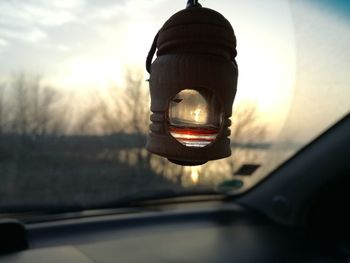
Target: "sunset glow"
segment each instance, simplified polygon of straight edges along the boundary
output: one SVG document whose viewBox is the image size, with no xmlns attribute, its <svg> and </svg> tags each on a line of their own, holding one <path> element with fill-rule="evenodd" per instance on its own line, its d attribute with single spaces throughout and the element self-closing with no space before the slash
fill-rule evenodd
<svg viewBox="0 0 350 263">
<path fill-rule="evenodd" d="M 145 70 L 145 61 L 155 36 L 164 23 L 175 13 L 185 8 L 187 1 L 154 0 L 102 1 L 68 0 L 32 1 L 0 1 L 0 95 L 0 135 L 19 136 L 15 147 L 7 146 L 3 149 L 33 147 L 22 138 L 28 138 L 41 147 L 40 140 L 56 137 L 65 142 L 70 151 L 68 160 L 77 155 L 89 160 L 85 156 L 91 141 L 98 142 L 99 149 L 92 155 L 107 164 L 113 162 L 123 170 L 112 175 L 123 175 L 127 167 L 131 169 L 140 166 L 133 174 L 142 176 L 142 187 L 148 185 L 144 174 L 165 176 L 167 180 L 161 183 L 175 182 L 187 186 L 212 186 L 239 176 L 243 183 L 242 189 L 252 186 L 349 113 L 350 16 L 348 11 L 350 7 L 349 1 L 234 0 L 198 1 L 205 7 L 218 11 L 232 24 L 237 40 L 238 87 L 231 114 L 221 93 L 211 92 L 217 87 L 206 87 L 204 80 L 197 88 L 176 79 L 170 85 L 175 87 L 176 83 L 181 83 L 179 90 L 171 89 L 173 98 L 159 96 L 167 102 L 156 108 L 156 121 L 163 124 L 153 126 L 160 132 L 169 132 L 174 143 L 178 143 L 179 155 L 190 147 L 192 153 L 201 152 L 205 146 L 209 152 L 221 145 L 215 141 L 226 136 L 230 139 L 231 156 L 193 167 L 172 164 L 164 158 L 150 154 L 145 147 L 146 136 L 149 131 L 150 111 L 149 73 Z M 257 164 L 260 168 L 251 176 L 240 176 L 236 174 L 237 169 L 244 164 Z M 70 142 L 81 139 L 81 154 L 75 154 Z M 169 78 L 162 74 L 159 78 L 160 88 L 168 89 Z M 93 176 L 103 177 L 108 167 L 97 170 Z M 10 171 L 20 171 L 9 163 Z M 192 68 L 186 69 L 186 74 L 190 75 Z M 230 134 L 226 128 L 229 124 L 231 119 Z M 157 142 L 159 148 L 168 146 Z"/>
<path fill-rule="evenodd" d="M 194 117 L 194 119 L 196 122 L 200 122 L 200 118 L 201 114 L 200 116 L 201 113 L 201 109 L 197 109 L 191 113 Z"/>
<path fill-rule="evenodd" d="M 197 166 L 191 166 L 191 179 L 194 184 L 197 184 L 198 183 L 199 175 L 199 169 L 201 169 Z"/>
<path fill-rule="evenodd" d="M 7 62 L 0 64 L 0 81 L 6 80 L 11 74 L 21 71 L 40 75 L 45 83 L 70 93 L 88 96 L 118 87 L 123 89 L 125 85 L 124 73 L 126 68 L 143 69 L 145 81 L 149 76 L 144 69 L 145 59 L 154 37 L 165 21 L 176 12 L 184 8 L 185 4 L 181 1 L 156 0 L 152 1 L 137 0 L 96 3 L 79 0 L 72 1 L 28 2 L 4 1 L 0 2 L 1 25 L 0 30 L 0 59 Z M 343 37 L 343 41 L 337 41 L 339 47 L 333 47 L 332 50 L 343 50 L 349 33 L 347 20 L 329 15 L 325 9 L 314 7 L 315 3 L 308 1 L 298 4 L 287 0 L 277 1 L 270 0 L 258 1 L 218 0 L 220 1 L 203 1 L 202 5 L 220 12 L 232 23 L 237 39 L 237 61 L 239 69 L 238 87 L 233 109 L 243 101 L 248 101 L 257 105 L 260 120 L 269 126 L 269 139 L 277 137 L 290 113 L 290 109 L 297 85 L 297 37 L 295 27 L 298 21 L 293 18 L 293 9 L 302 10 L 315 21 L 335 34 L 336 38 Z M 319 76 L 336 75 L 339 80 L 346 78 L 348 73 L 331 65 L 327 70 L 321 68 L 303 78 L 303 83 L 310 83 Z M 314 44 L 315 48 L 309 44 L 309 50 L 313 57 L 330 56 L 333 52 L 324 52 Z M 311 36 L 306 42 L 320 43 L 324 41 Z M 194 116 L 198 121 L 202 113 L 196 112 Z M 332 57 L 325 57 L 324 61 L 332 60 Z M 323 100 L 329 99 L 326 91 Z M 341 69 L 345 69 L 347 65 L 342 65 Z M 313 31 L 311 35 L 320 33 Z"/>
</svg>

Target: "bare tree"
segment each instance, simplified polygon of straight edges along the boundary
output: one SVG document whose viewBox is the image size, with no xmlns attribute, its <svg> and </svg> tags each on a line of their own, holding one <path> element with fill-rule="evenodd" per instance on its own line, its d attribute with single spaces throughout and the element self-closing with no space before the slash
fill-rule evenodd
<svg viewBox="0 0 350 263">
<path fill-rule="evenodd" d="M 129 125 L 128 129 L 132 132 L 146 134 L 148 129 L 149 121 L 149 91 L 145 84 L 146 84 L 145 79 L 143 75 L 140 70 L 132 71 L 129 69 L 126 74 L 126 90 L 124 98 L 123 96 L 124 109 L 128 112 L 130 112 L 130 116 Z"/>
<path fill-rule="evenodd" d="M 258 111 L 256 104 L 250 102 L 244 101 L 239 104 L 234 108 L 233 112 L 231 130 L 231 141 L 248 142 L 253 142 L 260 141 L 265 138 L 267 129 L 266 125 L 259 120 Z"/>
<path fill-rule="evenodd" d="M 128 151 L 127 157 L 122 157 L 132 162 L 136 162 L 140 166 L 144 168 L 150 166 L 150 155 L 144 148 L 146 134 L 148 130 L 149 120 L 149 93 L 144 76 L 141 70 L 135 69 L 128 69 L 125 74 L 125 88 L 121 88 L 113 87 L 108 94 L 108 99 L 104 99 L 99 108 L 99 113 L 101 121 L 99 126 L 103 128 L 103 134 L 114 134 L 121 133 L 133 135 L 134 140 L 133 144 L 138 145 L 138 147 Z"/>
<path fill-rule="evenodd" d="M 78 117 L 74 124 L 73 133 L 83 135 L 93 134 L 97 132 L 98 130 L 98 126 L 102 126 L 102 123 L 98 123 L 97 120 L 99 118 L 99 114 L 101 114 L 102 106 L 105 105 L 101 102 L 97 102 L 99 103 L 96 105 L 91 105 L 86 109 L 84 111 L 80 112 Z"/>
<path fill-rule="evenodd" d="M 126 113 L 122 106 L 121 95 L 118 91 L 118 87 L 111 87 L 108 93 L 108 99 L 101 98 L 101 102 L 98 107 L 100 116 L 100 125 L 103 134 L 115 134 L 124 132 L 128 124 L 127 117 L 126 117 L 128 113 Z"/>
<path fill-rule="evenodd" d="M 260 142 L 265 139 L 267 130 L 266 124 L 262 122 L 259 118 L 257 105 L 248 101 L 244 101 L 236 105 L 233 110 L 231 130 L 231 143 L 233 143 L 234 147 L 232 147 L 232 154 L 230 158 L 225 159 L 230 168 L 230 174 L 232 175 L 237 168 L 237 163 L 242 163 L 253 160 L 258 159 L 258 154 L 256 150 L 250 150 L 235 146 L 238 144 L 242 145 L 250 143 L 255 143 Z"/>
<path fill-rule="evenodd" d="M 6 110 L 5 107 L 5 100 L 4 96 L 5 90 L 5 85 L 4 83 L 0 83 L 0 136 L 4 132 L 6 124 L 5 115 Z"/>
<path fill-rule="evenodd" d="M 9 83 L 7 92 L 8 104 L 6 112 L 6 116 L 2 115 L 2 119 L 7 119 L 9 126 L 7 132 L 23 135 L 37 136 L 48 135 L 54 135 L 61 134 L 64 130 L 64 120 L 60 111 L 58 111 L 56 105 L 60 100 L 61 96 L 57 91 L 51 87 L 43 85 L 40 76 L 31 76 L 21 73 L 13 76 L 12 81 Z"/>
<path fill-rule="evenodd" d="M 97 104 L 95 116 L 98 116 L 98 123 L 102 134 L 114 134 L 123 133 L 144 135 L 147 133 L 149 118 L 149 93 L 144 76 L 141 70 L 128 68 L 125 73 L 124 77 L 125 85 L 124 87 L 117 87 L 113 86 L 107 91 L 107 95 L 105 94 L 99 96 L 100 102 Z"/>
<path fill-rule="evenodd" d="M 11 94 L 12 96 L 11 104 L 10 106 L 12 114 L 11 119 L 11 131 L 22 135 L 27 133 L 28 125 L 28 109 L 29 105 L 28 96 L 28 90 L 26 87 L 25 78 L 23 73 L 20 74 L 15 76 L 14 75 L 10 88 L 13 93 Z"/>
</svg>

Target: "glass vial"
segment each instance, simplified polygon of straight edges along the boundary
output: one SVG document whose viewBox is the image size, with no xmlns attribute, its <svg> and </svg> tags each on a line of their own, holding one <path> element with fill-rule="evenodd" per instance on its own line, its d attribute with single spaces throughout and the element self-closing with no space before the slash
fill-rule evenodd
<svg viewBox="0 0 350 263">
<path fill-rule="evenodd" d="M 169 126 L 169 132 L 174 138 L 182 144 L 188 147 L 203 147 L 208 145 L 215 140 L 219 132 L 222 120 L 222 114 L 219 102 L 211 91 L 203 89 L 185 89 L 180 92 L 170 101 L 168 114 Z"/>
</svg>

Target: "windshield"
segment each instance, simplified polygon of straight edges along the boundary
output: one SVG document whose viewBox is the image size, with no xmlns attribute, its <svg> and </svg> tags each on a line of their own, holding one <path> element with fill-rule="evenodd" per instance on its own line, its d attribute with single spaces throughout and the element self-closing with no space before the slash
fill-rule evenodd
<svg viewBox="0 0 350 263">
<path fill-rule="evenodd" d="M 232 156 L 190 168 L 170 163 L 167 159 L 148 153 L 145 148 L 149 122 L 149 103 L 148 75 L 144 67 L 146 55 L 157 31 L 170 16 L 185 7 L 186 1 L 153 0 L 99 1 L 70 0 L 66 1 L 0 1 L 0 212 L 46 209 L 63 209 L 67 207 L 92 208 L 144 196 L 155 197 L 166 194 L 173 195 L 220 192 L 226 184 L 232 194 L 245 192 L 350 111 L 350 73 L 350 1 L 286 1 L 233 1 L 229 0 L 201 1 L 201 5 L 219 11 L 232 23 L 237 39 L 238 89 L 233 108 L 231 135 Z"/>
</svg>

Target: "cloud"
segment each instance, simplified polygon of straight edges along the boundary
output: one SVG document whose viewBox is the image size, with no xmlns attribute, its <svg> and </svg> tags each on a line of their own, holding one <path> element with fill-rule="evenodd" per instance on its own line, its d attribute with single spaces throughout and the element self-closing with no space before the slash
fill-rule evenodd
<svg viewBox="0 0 350 263">
<path fill-rule="evenodd" d="M 74 20 L 76 18 L 74 14 L 70 8 L 59 8 L 52 4 L 38 2 L 24 1 L 0 1 L 0 8 L 1 26 L 21 26 L 25 25 L 30 26 L 56 26 L 64 24 Z"/>
<path fill-rule="evenodd" d="M 59 45 L 56 47 L 58 51 L 63 52 L 67 52 L 71 50 L 71 47 L 64 45 Z"/>
<path fill-rule="evenodd" d="M 0 38 L 0 47 L 4 47 L 8 45 L 8 41 L 7 41 L 4 39 Z"/>
<path fill-rule="evenodd" d="M 36 42 L 43 40 L 50 35 L 52 28 L 56 28 L 72 24 L 78 24 L 83 25 L 88 24 L 92 25 L 101 23 L 104 24 L 106 20 L 118 17 L 122 17 L 125 12 L 125 1 L 99 1 L 99 2 L 83 0 L 53 0 L 49 1 L 39 0 L 27 0 L 25 1 L 17 0 L 11 1 L 0 1 L 0 37 L 4 39 L 13 38 L 19 40 L 38 43 Z"/>
<path fill-rule="evenodd" d="M 16 0 L 6 1 L 0 0 L 0 47 L 6 45 L 6 52 L 1 52 L 0 61 L 11 61 L 11 63 L 0 65 L 0 75 L 7 71 L 19 68 L 26 70 L 32 68 L 33 62 L 47 74 L 54 74 L 65 60 L 76 57 L 91 55 L 96 57 L 101 56 L 112 57 L 122 65 L 126 60 L 139 61 L 148 50 L 148 46 L 161 23 L 155 22 L 160 14 L 169 9 L 172 3 L 165 4 L 165 0 L 102 0 L 98 1 L 90 0 Z M 143 41 L 148 45 L 142 45 Z"/>
<path fill-rule="evenodd" d="M 76 20 L 76 16 L 73 10 L 78 8 L 78 5 L 68 4 L 68 1 L 54 1 L 49 3 L 42 1 L 23 1 L 15 0 L 13 1 L 0 1 L 0 37 L 6 41 L 12 39 L 19 41 L 33 43 L 38 43 L 48 38 L 50 27 L 57 27 L 71 22 Z M 71 1 L 74 3 L 78 1 Z"/>
<path fill-rule="evenodd" d="M 8 29 L 4 29 L 0 28 L 0 37 L 2 37 L 4 41 L 8 42 L 8 39 L 10 39 L 32 43 L 37 43 L 47 38 L 47 34 L 43 31 L 37 28 L 23 28 L 14 30 Z"/>
</svg>

